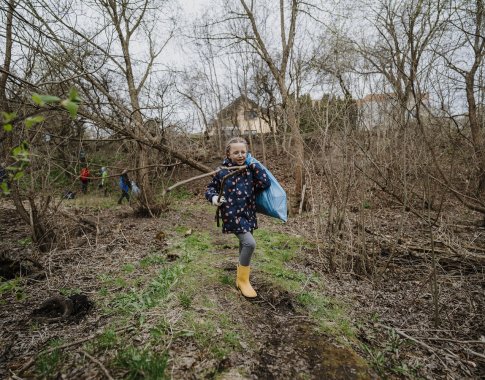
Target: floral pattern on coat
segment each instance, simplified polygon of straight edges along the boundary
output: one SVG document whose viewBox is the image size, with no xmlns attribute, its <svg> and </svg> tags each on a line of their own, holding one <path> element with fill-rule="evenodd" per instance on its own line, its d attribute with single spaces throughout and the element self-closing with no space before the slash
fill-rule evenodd
<svg viewBox="0 0 485 380">
<path fill-rule="evenodd" d="M 223 224 L 222 229 L 222 233 L 241 233 L 250 232 L 258 228 L 256 214 L 256 194 L 262 191 L 270 186 L 270 180 L 264 168 L 258 163 L 252 163 L 243 171 L 227 179 L 224 186 L 223 195 L 227 201 L 220 206 Z M 208 201 L 212 201 L 213 196 L 219 195 L 221 184 L 223 177 L 232 171 L 224 169 L 217 173 L 207 187 L 205 195 Z M 223 162 L 223 166 L 230 167 L 235 165 L 232 161 L 226 158 Z"/>
</svg>

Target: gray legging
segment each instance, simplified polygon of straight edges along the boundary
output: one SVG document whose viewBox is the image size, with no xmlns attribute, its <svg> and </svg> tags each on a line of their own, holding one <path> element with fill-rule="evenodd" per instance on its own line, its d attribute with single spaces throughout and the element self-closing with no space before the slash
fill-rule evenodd
<svg viewBox="0 0 485 380">
<path fill-rule="evenodd" d="M 245 266 L 249 266 L 250 264 L 251 257 L 254 251 L 256 246 L 256 242 L 254 238 L 250 232 L 244 233 L 235 234 L 239 240 L 239 261 L 240 265 Z"/>
</svg>

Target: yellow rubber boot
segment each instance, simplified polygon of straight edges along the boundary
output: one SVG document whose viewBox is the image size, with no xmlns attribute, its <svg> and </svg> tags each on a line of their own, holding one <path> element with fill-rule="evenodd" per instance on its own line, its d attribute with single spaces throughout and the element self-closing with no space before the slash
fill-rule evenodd
<svg viewBox="0 0 485 380">
<path fill-rule="evenodd" d="M 237 276 L 236 285 L 237 287 L 245 297 L 250 298 L 254 298 L 258 295 L 252 287 L 249 281 L 250 267 L 248 266 L 244 266 L 238 265 L 237 270 Z"/>
</svg>

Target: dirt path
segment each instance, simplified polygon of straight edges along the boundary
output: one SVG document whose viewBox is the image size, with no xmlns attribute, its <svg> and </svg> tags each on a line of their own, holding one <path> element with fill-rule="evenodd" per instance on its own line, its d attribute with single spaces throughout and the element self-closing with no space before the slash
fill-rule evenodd
<svg viewBox="0 0 485 380">
<path fill-rule="evenodd" d="M 307 316 L 297 313 L 293 300 L 290 294 L 267 283 L 256 274 L 252 281 L 259 294 L 255 300 L 247 300 L 235 290 L 227 287 L 216 287 L 210 290 L 211 298 L 223 310 L 229 311 L 233 322 L 244 327 L 252 344 L 241 340 L 240 344 L 243 348 L 242 352 L 231 355 L 221 363 L 221 379 L 324 379 L 367 379 L 376 378 L 365 362 L 350 349 L 337 346 L 332 338 L 319 333 L 317 327 Z M 219 268 L 235 278 L 235 270 L 232 260 L 227 260 Z M 175 378 L 182 378 L 187 375 L 186 368 L 175 371 Z M 205 371 L 196 364 L 193 369 L 196 374 Z M 227 292 L 236 293 L 237 297 L 226 297 Z"/>
<path fill-rule="evenodd" d="M 256 257 L 252 281 L 259 294 L 255 300 L 246 300 L 235 288 L 235 244 L 232 236 L 222 236 L 212 224 L 206 214 L 213 210 L 187 203 L 180 208 L 171 210 L 162 220 L 134 219 L 126 208 L 86 210 L 102 227 L 99 232 L 79 230 L 72 226 L 70 246 L 42 256 L 31 255 L 33 251 L 25 238 L 29 231 L 20 225 L 10 208 L 1 207 L 2 234 L 9 237 L 2 242 L 2 257 L 21 262 L 21 258 L 34 257 L 40 267 L 22 275 L 8 290 L 4 285 L 1 296 L 0 377 L 21 376 L 32 378 L 71 378 L 102 379 L 108 373 L 114 378 L 134 378 L 303 379 L 366 379 L 375 377 L 363 360 L 348 347 L 336 346 L 336 337 L 322 333 L 316 322 L 292 294 L 273 281 L 271 275 L 263 270 L 267 258 L 263 253 Z M 58 318 L 63 313 L 58 303 L 47 311 L 46 317 L 36 318 L 45 301 L 53 296 L 75 300 L 87 296 L 94 307 L 83 309 L 80 318 Z"/>
</svg>

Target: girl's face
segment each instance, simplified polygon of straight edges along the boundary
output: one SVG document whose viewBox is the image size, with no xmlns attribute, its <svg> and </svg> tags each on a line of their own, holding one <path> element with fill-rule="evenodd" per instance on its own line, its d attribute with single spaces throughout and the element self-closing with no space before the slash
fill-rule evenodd
<svg viewBox="0 0 485 380">
<path fill-rule="evenodd" d="M 247 153 L 247 147 L 245 143 L 231 143 L 230 146 L 228 154 L 228 158 L 235 164 L 239 165 L 240 166 L 244 165 L 246 159 Z"/>
</svg>

